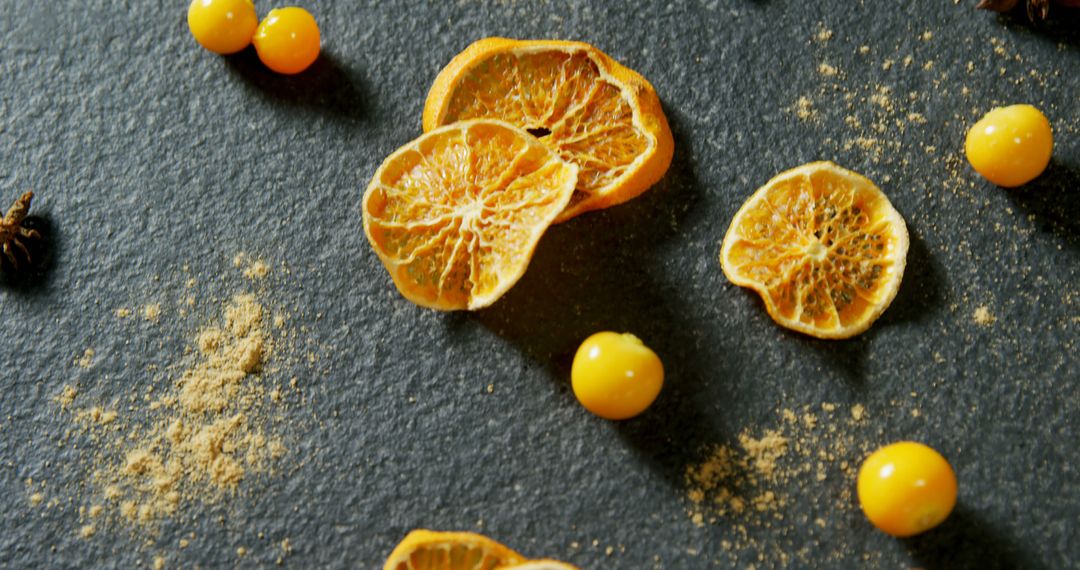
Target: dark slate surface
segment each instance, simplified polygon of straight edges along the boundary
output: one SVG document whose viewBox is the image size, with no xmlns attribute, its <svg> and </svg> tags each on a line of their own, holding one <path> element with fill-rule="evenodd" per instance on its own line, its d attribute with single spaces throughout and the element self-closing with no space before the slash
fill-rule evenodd
<svg viewBox="0 0 1080 570">
<path fill-rule="evenodd" d="M 43 281 L 0 289 L 0 526 L 0 567 L 132 567 L 162 555 L 172 567 L 273 566 L 283 537 L 294 545 L 287 567 L 376 567 L 404 533 L 415 526 L 482 530 L 531 555 L 560 557 L 586 568 L 777 567 L 784 550 L 795 567 L 1064 568 L 1080 564 L 1080 476 L 1077 471 L 1080 298 L 1080 28 L 1075 17 L 1036 29 L 1017 18 L 974 12 L 971 2 L 759 1 L 642 3 L 634 9 L 580 1 L 306 2 L 323 27 L 324 57 L 295 79 L 271 76 L 250 53 L 223 59 L 199 49 L 186 31 L 184 2 L 91 2 L 7 2 L 0 18 L 0 196 L 5 203 L 27 188 L 40 192 L 34 209 L 54 225 L 56 255 Z M 475 314 L 439 314 L 414 307 L 399 297 L 362 235 L 358 199 L 381 158 L 418 134 L 425 90 L 441 66 L 471 41 L 489 35 L 569 38 L 591 42 L 652 80 L 664 103 L 678 144 L 673 165 L 660 185 L 631 204 L 576 219 L 548 233 L 526 277 L 496 306 Z M 51 398 L 75 381 L 88 401 L 106 401 L 154 381 L 146 367 L 178 361 L 198 321 L 174 319 L 185 280 L 194 275 L 210 299 L 246 288 L 229 263 L 239 250 L 291 268 L 266 294 L 290 309 L 319 362 L 294 366 L 307 400 L 288 411 L 293 449 L 278 475 L 246 482 L 240 495 L 164 522 L 153 544 L 119 526 L 79 539 L 77 507 L 88 504 L 81 464 L 92 443 L 62 445 L 72 425 Z M 742 199 L 780 170 L 825 157 L 876 179 L 907 220 L 913 237 L 908 271 L 897 301 L 869 333 L 847 342 L 820 342 L 776 328 L 754 296 L 725 282 L 717 261 L 720 239 Z M 872 530 L 855 507 L 821 511 L 826 528 L 808 523 L 805 514 L 823 498 L 840 496 L 850 479 L 800 480 L 781 490 L 794 498 L 771 528 L 725 519 L 698 529 L 688 520 L 681 476 L 702 445 L 776 425 L 778 409 L 864 403 L 870 423 L 849 435 L 864 446 L 916 438 L 941 450 L 956 467 L 961 485 L 959 510 L 942 528 L 916 540 L 896 541 Z M 578 341 L 598 329 L 632 330 L 655 348 L 667 364 L 668 384 L 654 408 L 638 419 L 618 424 L 597 420 L 577 405 L 568 386 L 569 361 Z M 1020 191 L 998 189 L 972 175 L 959 154 L 967 124 L 993 104 L 1034 101 L 1050 115 L 1057 134 L 1055 159 L 1044 177 Z M 160 300 L 166 314 L 157 326 L 117 323 L 114 309 Z M 30 507 L 25 479 L 39 481 L 61 505 Z M 760 548 L 723 549 L 741 525 Z M 817 116 L 801 121 L 791 109 L 805 95 Z M 879 86 L 891 87 L 891 111 L 869 99 Z M 88 346 L 98 355 L 88 371 L 71 364 Z M 972 321 L 981 305 L 998 319 L 989 327 Z M 181 551 L 176 542 L 193 531 L 198 539 Z M 823 61 L 841 70 L 834 78 L 818 70 Z"/>
</svg>

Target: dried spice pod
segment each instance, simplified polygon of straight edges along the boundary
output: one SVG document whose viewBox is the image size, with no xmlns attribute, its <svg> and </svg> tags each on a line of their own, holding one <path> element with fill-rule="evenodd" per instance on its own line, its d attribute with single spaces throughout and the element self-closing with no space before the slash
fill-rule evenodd
<svg viewBox="0 0 1080 570">
<path fill-rule="evenodd" d="M 1027 15 L 1034 23 L 1048 19 L 1050 15 L 1051 4 L 1073 8 L 1080 7 L 1080 0 L 1025 0 Z M 1010 11 L 1015 8 L 1020 0 L 981 0 L 976 8 L 990 10 L 1002 13 Z"/>
<path fill-rule="evenodd" d="M 18 198 L 0 221 L 0 253 L 0 268 L 6 274 L 13 274 L 26 271 L 41 265 L 45 252 L 43 230 L 46 223 L 28 215 L 34 192 L 28 191 Z"/>
</svg>

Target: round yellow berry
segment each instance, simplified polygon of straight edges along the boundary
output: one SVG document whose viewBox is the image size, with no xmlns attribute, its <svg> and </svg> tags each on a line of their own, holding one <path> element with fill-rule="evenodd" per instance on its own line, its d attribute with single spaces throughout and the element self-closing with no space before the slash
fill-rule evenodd
<svg viewBox="0 0 1080 570">
<path fill-rule="evenodd" d="M 957 480 L 952 468 L 942 455 L 928 446 L 914 442 L 900 442 L 878 449 L 864 461 L 859 471 L 857 481 L 857 494 L 863 511 L 872 524 L 885 533 L 898 537 L 907 537 L 929 530 L 944 521 L 954 508 L 957 497 Z"/>
<path fill-rule="evenodd" d="M 251 0 L 193 0 L 189 7 L 187 18 L 190 31 L 198 43 L 208 50 L 220 54 L 231 54 L 242 50 L 250 44 L 258 23 L 255 8 Z"/>
<path fill-rule="evenodd" d="M 605 419 L 616 420 L 628 419 L 639 414 L 651 405 L 659 393 L 663 384 L 664 374 L 663 366 L 658 356 L 635 336 L 629 333 L 599 332 L 584 341 L 578 350 L 573 361 L 571 375 L 573 391 L 581 404 L 592 413 Z"/>
<path fill-rule="evenodd" d="M 1031 105 L 1013 105 L 1006 107 L 993 109 L 971 127 L 967 134 L 965 148 L 968 160 L 975 170 L 991 182 L 1001 187 L 1014 187 L 1022 185 L 1038 177 L 1046 168 L 1050 160 L 1053 148 L 1052 127 L 1044 114 Z"/>
<path fill-rule="evenodd" d="M 273 71 L 283 74 L 296 74 L 305 70 L 317 59 L 320 52 L 320 32 L 314 17 L 304 9 L 296 7 L 286 7 L 270 11 L 258 27 L 253 40 L 260 60 Z"/>
</svg>

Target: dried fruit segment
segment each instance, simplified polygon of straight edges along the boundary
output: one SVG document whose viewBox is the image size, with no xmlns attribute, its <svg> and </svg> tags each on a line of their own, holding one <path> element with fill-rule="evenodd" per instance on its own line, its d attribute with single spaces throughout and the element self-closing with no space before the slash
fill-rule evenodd
<svg viewBox="0 0 1080 570">
<path fill-rule="evenodd" d="M 525 558 L 498 542 L 478 534 L 463 532 L 439 532 L 424 530 L 416 530 L 409 533 L 393 551 L 385 562 L 383 570 L 490 570 L 523 562 Z"/>
<path fill-rule="evenodd" d="M 891 303 L 898 290 L 906 263 L 908 236 L 905 223 L 882 192 L 870 180 L 826 161 L 801 166 L 775 177 L 753 195 L 737 213 L 725 237 L 721 255 L 722 268 L 733 284 L 752 288 L 762 296 L 769 314 L 780 325 L 821 338 L 846 338 L 865 331 Z"/>
<path fill-rule="evenodd" d="M 541 235 L 566 206 L 577 178 L 577 168 L 561 159 L 527 133 L 499 120 L 464 121 L 429 133 L 402 147 L 384 161 L 371 181 L 363 199 L 364 228 L 369 240 L 403 296 L 420 305 L 442 310 L 477 309 L 490 305 L 514 284 L 525 271 Z"/>
<path fill-rule="evenodd" d="M 531 132 L 563 158 L 581 168 L 576 190 L 568 207 L 557 221 L 563 221 L 583 212 L 622 203 L 642 193 L 661 178 L 672 160 L 673 138 L 654 88 L 643 78 L 586 43 L 558 41 L 519 41 L 490 37 L 472 44 L 442 71 L 431 88 L 424 110 L 424 131 L 461 120 L 486 117 L 504 120 Z"/>
</svg>

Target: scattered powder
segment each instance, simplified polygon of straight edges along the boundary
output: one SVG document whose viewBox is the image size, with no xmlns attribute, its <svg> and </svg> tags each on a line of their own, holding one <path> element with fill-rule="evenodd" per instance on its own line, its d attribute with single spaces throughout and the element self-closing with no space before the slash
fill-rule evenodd
<svg viewBox="0 0 1080 570">
<path fill-rule="evenodd" d="M 852 509 L 855 503 L 852 495 L 858 462 L 872 446 L 856 436 L 866 411 L 858 403 L 845 412 L 842 404 L 826 403 L 819 405 L 823 415 L 817 417 L 807 405 L 801 410 L 784 409 L 779 411 L 780 422 L 755 434 L 755 430 L 745 429 L 737 438 L 737 444 L 717 443 L 704 448 L 702 461 L 685 467 L 684 477 L 688 519 L 697 527 L 716 523 L 718 531 L 731 533 L 721 539 L 722 549 L 757 566 L 773 559 L 781 566 L 790 566 L 794 557 L 803 562 L 794 566 L 809 565 L 815 553 L 798 549 L 783 526 L 779 532 L 767 532 L 768 542 L 752 538 L 748 527 L 773 529 L 789 520 L 803 526 L 811 521 L 819 528 L 829 528 L 831 518 L 838 519 L 835 525 L 844 525 L 842 512 Z M 822 481 L 811 485 L 807 481 Z"/>
<path fill-rule="evenodd" d="M 158 321 L 161 315 L 161 306 L 157 302 L 152 304 L 148 304 L 144 306 L 142 311 L 144 319 L 148 321 L 154 322 Z"/>
<path fill-rule="evenodd" d="M 137 395 L 133 391 L 128 406 L 98 405 L 76 410 L 69 416 L 76 428 L 70 433 L 86 438 L 81 447 L 91 449 L 83 490 L 68 500 L 84 502 L 79 515 L 125 522 L 139 526 L 148 525 L 150 533 L 161 520 L 183 513 L 188 505 L 215 502 L 235 495 L 243 483 L 254 476 L 271 472 L 288 450 L 279 433 L 285 402 L 280 390 L 267 390 L 264 377 L 281 369 L 270 363 L 277 341 L 295 341 L 295 332 L 281 329 L 274 337 L 268 331 L 263 304 L 252 294 L 242 294 L 224 303 L 218 321 L 205 325 L 193 335 L 191 352 L 174 364 L 163 366 L 162 377 Z M 72 406 L 79 391 L 69 384 L 53 399 L 66 411 Z M 159 304 L 145 306 L 143 316 L 153 321 L 161 317 Z M 90 537 L 98 530 L 94 524 L 76 529 L 80 536 Z M 39 493 L 30 496 L 31 505 L 41 503 L 45 498 Z M 88 349 L 83 359 L 92 358 L 93 351 Z M 126 308 L 122 319 L 132 314 Z"/>
<path fill-rule="evenodd" d="M 894 94 L 892 85 L 871 85 L 845 82 L 843 73 L 828 61 L 837 56 L 823 45 L 818 48 L 819 54 L 817 69 L 821 82 L 817 92 L 812 95 L 822 120 L 816 122 L 823 124 L 827 121 L 832 123 L 841 118 L 851 131 L 847 136 L 826 138 L 825 143 L 835 153 L 860 155 L 873 164 L 882 164 L 907 171 L 911 159 L 905 152 L 905 132 L 909 124 L 926 124 L 927 120 L 921 113 L 920 105 L 925 97 L 918 93 L 908 93 L 906 99 Z M 914 60 L 913 56 L 894 53 L 878 63 L 868 58 L 860 58 L 850 64 L 870 72 L 879 65 L 883 71 L 895 70 L 898 58 L 905 68 L 898 73 L 904 76 L 927 73 L 912 67 Z M 873 51 L 866 45 L 858 48 L 860 54 L 869 55 Z M 882 79 L 896 80 L 888 75 Z M 918 160 L 926 161 L 921 155 Z M 798 114 L 797 106 L 793 111 Z"/>
<path fill-rule="evenodd" d="M 816 121 L 819 117 L 818 111 L 814 108 L 812 100 L 806 96 L 800 96 L 798 100 L 791 106 L 783 109 L 794 114 L 802 121 Z"/>
<path fill-rule="evenodd" d="M 243 271 L 244 276 L 250 279 L 261 279 L 266 277 L 269 272 L 269 267 L 263 260 L 258 260 L 254 262 Z"/>
<path fill-rule="evenodd" d="M 716 443 L 709 451 L 704 462 L 687 467 L 685 478 L 688 486 L 687 497 L 694 506 L 689 513 L 692 521 L 699 526 L 704 526 L 707 511 L 711 523 L 718 516 L 743 514 L 749 508 L 762 513 L 772 511 L 785 503 L 772 492 L 762 490 L 762 481 L 770 479 L 776 475 L 777 460 L 787 452 L 788 439 L 775 430 L 767 430 L 761 438 L 755 439 L 748 430 L 739 435 L 739 447 Z"/>
<path fill-rule="evenodd" d="M 264 260 L 252 260 L 246 253 L 242 252 L 235 255 L 232 262 L 234 267 L 242 270 L 242 274 L 249 279 L 263 279 L 269 274 L 270 270 L 269 266 Z"/>
<path fill-rule="evenodd" d="M 208 327 L 197 334 L 198 361 L 180 374 L 175 391 L 156 400 L 151 408 L 162 412 L 161 417 L 131 440 L 120 464 L 100 471 L 96 477 L 106 483 L 106 496 L 119 494 L 128 499 L 120 504 L 121 515 L 133 522 L 148 523 L 173 514 L 184 500 L 197 496 L 204 499 L 236 487 L 250 471 L 263 469 L 267 460 L 284 452 L 284 446 L 268 437 L 251 420 L 251 414 L 263 400 L 262 388 L 255 374 L 270 349 L 262 330 L 263 307 L 250 294 L 234 297 L 225 308 L 224 328 Z"/>
<path fill-rule="evenodd" d="M 30 495 L 29 500 L 32 506 L 38 506 L 43 502 L 44 498 L 43 494 L 39 493 L 34 493 Z"/>
<path fill-rule="evenodd" d="M 766 477 L 771 476 L 775 470 L 777 460 L 786 452 L 788 440 L 775 430 L 767 430 L 761 439 L 754 439 L 745 432 L 739 436 L 739 444 L 751 460 L 755 471 Z"/>
<path fill-rule="evenodd" d="M 925 41 L 929 41 L 933 39 L 934 35 L 932 31 L 926 31 L 921 34 L 920 39 L 925 42 Z"/>
<path fill-rule="evenodd" d="M 156 556 L 153 560 L 153 566 L 154 570 L 164 570 L 166 562 L 164 557 L 160 556 Z"/>
<path fill-rule="evenodd" d="M 809 98 L 803 96 L 799 98 L 796 104 L 796 113 L 799 118 L 804 120 L 813 118 L 816 113 Z"/>
<path fill-rule="evenodd" d="M 87 348 L 81 356 L 76 360 L 75 359 L 75 364 L 80 367 L 85 369 L 90 368 L 93 364 L 95 355 L 95 351 L 91 348 Z"/>
<path fill-rule="evenodd" d="M 913 112 L 907 115 L 908 121 L 913 123 L 920 124 L 926 124 L 927 120 L 921 113 Z"/>
<path fill-rule="evenodd" d="M 982 326 L 988 326 L 993 324 L 998 319 L 992 314 L 987 306 L 980 306 L 974 311 L 973 318 L 974 322 Z"/>
<path fill-rule="evenodd" d="M 113 411 L 107 411 L 95 406 L 95 407 L 81 411 L 76 414 L 76 419 L 82 422 L 95 424 L 104 426 L 113 423 L 117 417 L 117 412 Z"/>
<path fill-rule="evenodd" d="M 834 35 L 833 31 L 821 26 L 812 38 L 819 43 L 826 43 L 832 39 Z"/>
<path fill-rule="evenodd" d="M 115 317 L 122 319 L 130 317 L 132 315 L 132 311 L 127 308 L 118 308 L 115 312 Z"/>
<path fill-rule="evenodd" d="M 55 397 L 54 401 L 60 405 L 62 409 L 65 409 L 71 405 L 78 394 L 78 390 L 75 386 L 67 385 L 61 390 L 60 394 Z"/>
<path fill-rule="evenodd" d="M 871 103 L 888 111 L 892 111 L 894 107 L 891 95 L 891 89 L 884 86 L 879 86 L 874 94 L 872 94 L 869 99 Z"/>
</svg>

